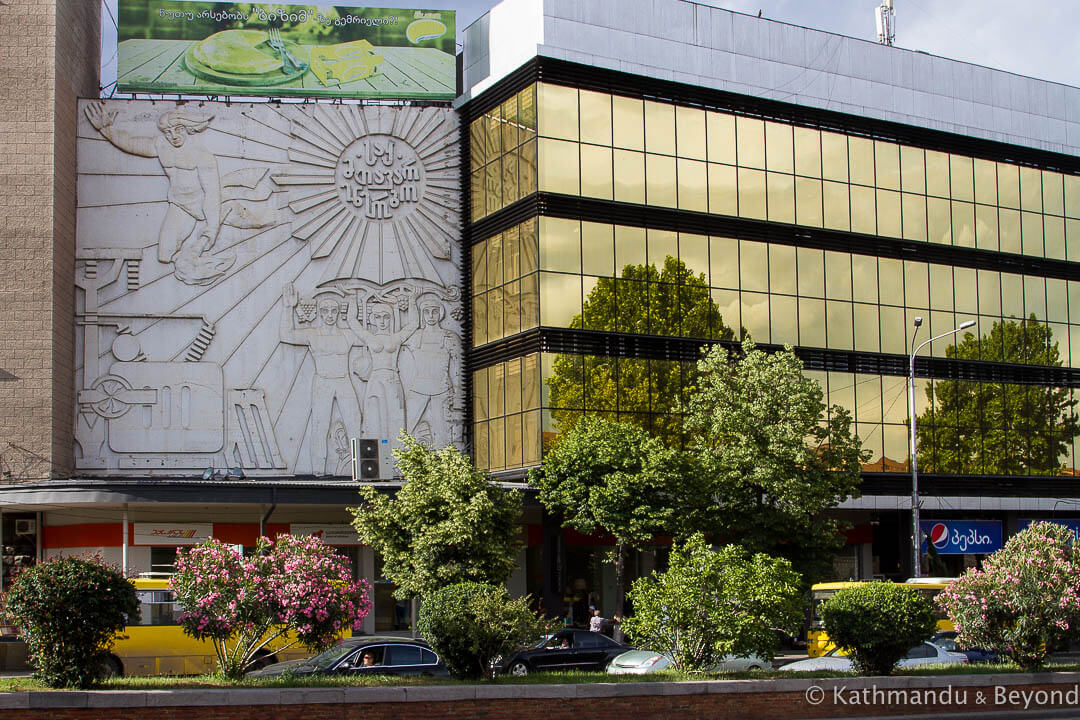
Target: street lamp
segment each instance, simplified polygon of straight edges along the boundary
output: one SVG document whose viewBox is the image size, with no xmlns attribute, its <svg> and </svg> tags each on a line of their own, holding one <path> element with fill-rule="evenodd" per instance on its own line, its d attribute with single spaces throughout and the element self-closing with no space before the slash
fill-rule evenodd
<svg viewBox="0 0 1080 720">
<path fill-rule="evenodd" d="M 912 507 L 913 577 L 921 577 L 921 550 L 920 507 L 918 485 L 916 434 L 915 391 L 915 357 L 919 350 L 929 343 L 959 332 L 976 324 L 974 320 L 969 320 L 964 322 L 958 327 L 929 339 L 914 348 L 910 355 L 908 391 L 909 399 L 910 434 L 910 449 L 912 476 Z M 912 338 L 912 346 L 923 319 L 920 315 L 914 318 L 914 330 Z"/>
</svg>

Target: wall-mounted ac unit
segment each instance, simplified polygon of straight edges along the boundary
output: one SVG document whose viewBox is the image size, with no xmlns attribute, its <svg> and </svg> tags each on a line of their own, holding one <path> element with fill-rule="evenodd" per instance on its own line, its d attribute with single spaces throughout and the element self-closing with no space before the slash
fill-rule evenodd
<svg viewBox="0 0 1080 720">
<path fill-rule="evenodd" d="M 15 534 L 20 535 L 32 535 L 36 533 L 36 521 L 33 519 L 17 519 L 15 522 Z"/>
</svg>

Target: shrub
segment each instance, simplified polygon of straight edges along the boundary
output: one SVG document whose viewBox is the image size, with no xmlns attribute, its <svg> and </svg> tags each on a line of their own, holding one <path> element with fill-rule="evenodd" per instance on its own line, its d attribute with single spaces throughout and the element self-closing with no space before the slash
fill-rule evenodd
<svg viewBox="0 0 1080 720">
<path fill-rule="evenodd" d="M 669 570 L 635 580 L 629 595 L 636 613 L 623 621 L 623 629 L 636 644 L 671 655 L 675 669 L 686 671 L 709 670 L 727 654 L 740 656 L 755 654 L 768 658 L 775 654 L 777 639 L 772 627 L 788 627 L 797 621 L 801 613 L 800 579 L 788 561 L 761 554 L 751 556 L 740 546 L 726 546 L 714 551 L 707 546 L 702 535 L 696 534 L 684 544 L 672 548 Z"/>
<path fill-rule="evenodd" d="M 830 640 L 850 654 L 856 671 L 865 675 L 888 675 L 911 647 L 930 638 L 935 630 L 936 621 L 932 602 L 916 589 L 894 583 L 878 581 L 861 584 L 838 591 L 833 597 L 824 603 L 821 609 L 822 622 Z"/>
<path fill-rule="evenodd" d="M 135 590 L 118 569 L 107 566 L 100 557 L 60 557 L 23 570 L 15 578 L 5 600 L 8 613 L 21 630 L 37 678 L 50 687 L 88 688 L 99 684 L 106 675 L 105 659 L 117 632 L 124 629 L 127 615 L 137 615 L 139 606 Z"/>
<path fill-rule="evenodd" d="M 549 622 L 538 617 L 529 606 L 529 597 L 511 599 L 501 586 L 472 582 L 463 582 L 446 586 L 423 598 L 418 621 L 418 629 L 444 661 L 451 676 L 462 679 L 490 678 L 494 676 L 496 659 L 509 654 L 524 645 L 533 643 L 546 632 L 550 632 Z"/>
<path fill-rule="evenodd" d="M 1033 524 L 1010 539 L 1005 546 L 984 561 L 982 570 L 970 569 L 938 596 L 938 603 L 953 621 L 961 645 L 994 649 L 1024 670 L 1038 669 L 1046 663 L 1050 650 L 1059 643 L 1077 637 L 1080 626 L 1080 551 L 1069 528 L 1047 522 Z"/>
<path fill-rule="evenodd" d="M 317 538 L 279 535 L 272 544 L 267 538 L 259 538 L 254 555 L 243 558 L 235 549 L 214 539 L 178 552 L 171 586 L 185 611 L 179 618 L 185 632 L 195 638 L 213 640 L 220 674 L 228 678 L 239 678 L 268 647 L 278 651 L 301 643 L 316 652 L 333 644 L 345 628 L 359 629 L 371 607 L 366 580 L 353 581 L 347 560 Z"/>
</svg>

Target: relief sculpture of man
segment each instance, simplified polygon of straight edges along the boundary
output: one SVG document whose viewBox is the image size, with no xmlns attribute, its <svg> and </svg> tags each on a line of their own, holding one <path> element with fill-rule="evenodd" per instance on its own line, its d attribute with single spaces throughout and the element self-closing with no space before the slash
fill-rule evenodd
<svg viewBox="0 0 1080 720">
<path fill-rule="evenodd" d="M 441 445 L 455 442 L 452 418 L 455 396 L 455 379 L 459 370 L 460 359 L 458 349 L 461 340 L 452 332 L 441 327 L 447 311 L 443 302 L 433 295 L 426 294 L 418 302 L 421 326 L 403 343 L 409 362 L 402 361 L 402 373 L 406 388 L 406 411 L 410 434 L 428 444 Z"/>
<path fill-rule="evenodd" d="M 92 126 L 109 142 L 124 152 L 158 160 L 169 182 L 167 195 L 168 207 L 159 232 L 158 247 L 158 260 L 163 263 L 173 263 L 176 277 L 187 284 L 206 285 L 222 276 L 235 263 L 235 255 L 230 252 L 211 253 L 221 229 L 221 182 L 215 157 L 200 139 L 192 136 L 205 131 L 214 115 L 185 109 L 166 112 L 158 117 L 157 124 L 161 134 L 153 137 L 137 136 L 115 126 L 116 111 L 107 111 L 103 103 L 92 103 L 86 107 L 85 114 Z"/>
<path fill-rule="evenodd" d="M 362 331 L 351 328 L 348 323 L 348 310 L 343 313 L 338 299 L 326 295 L 317 301 L 317 326 L 296 328 L 295 311 L 299 298 L 294 286 L 290 282 L 284 286 L 282 296 L 283 306 L 280 330 L 281 341 L 291 345 L 308 346 L 315 366 L 311 392 L 310 453 L 313 474 L 324 475 L 327 458 L 327 447 L 335 399 L 348 436 L 356 436 L 362 425 L 359 401 L 349 377 L 349 355 L 352 348 L 365 343 Z"/>
</svg>

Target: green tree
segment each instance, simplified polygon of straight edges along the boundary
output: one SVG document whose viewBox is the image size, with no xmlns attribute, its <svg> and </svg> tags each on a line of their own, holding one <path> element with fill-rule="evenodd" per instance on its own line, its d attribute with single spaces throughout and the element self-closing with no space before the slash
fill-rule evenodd
<svg viewBox="0 0 1080 720">
<path fill-rule="evenodd" d="M 681 479 L 679 453 L 639 427 L 600 418 L 589 418 L 564 431 L 553 448 L 545 454 L 542 466 L 530 473 L 530 483 L 539 490 L 539 499 L 546 509 L 562 519 L 563 524 L 585 533 L 604 532 L 614 535 L 616 545 L 609 559 L 614 563 L 616 580 L 616 615 L 623 615 L 626 557 L 630 549 L 640 547 L 657 533 L 671 530 L 680 507 Z"/>
<path fill-rule="evenodd" d="M 108 652 L 118 632 L 124 629 L 128 617 L 138 614 L 139 606 L 134 587 L 118 570 L 107 566 L 100 557 L 69 557 L 54 559 L 22 570 L 15 578 L 5 598 L 5 611 L 20 628 L 37 677 L 50 687 L 88 688 L 99 684 L 107 673 Z"/>
<path fill-rule="evenodd" d="M 614 332 L 690 338 L 734 340 L 735 332 L 724 324 L 717 305 L 713 302 L 704 274 L 696 274 L 677 258 L 667 256 L 662 268 L 651 265 L 626 265 L 619 278 L 600 278 L 583 303 L 582 313 L 574 317 L 570 324 L 571 328 Z M 563 430 L 580 420 L 582 410 L 616 412 L 627 422 L 647 423 L 645 413 L 652 412 L 652 432 L 673 444 L 680 444 L 681 432 L 677 409 L 685 385 L 692 383 L 692 367 L 677 362 L 606 357 L 561 355 L 556 358 L 548 383 L 553 416 Z"/>
<path fill-rule="evenodd" d="M 929 472 L 994 474 L 999 475 L 1053 474 L 1060 472 L 1074 437 L 1080 434 L 1080 419 L 1075 411 L 1076 402 L 1066 388 L 1045 386 L 941 379 L 926 389 L 927 407 L 915 422 L 920 469 Z M 981 337 L 967 332 L 960 342 L 947 348 L 946 357 L 969 360 L 990 359 L 1013 363 L 1057 367 L 1062 365 L 1058 343 L 1054 340 L 1051 328 L 1032 315 L 1026 322 L 1011 320 L 995 322 L 989 332 Z"/>
<path fill-rule="evenodd" d="M 685 544 L 673 546 L 668 570 L 636 580 L 629 594 L 636 613 L 624 621 L 624 628 L 636 645 L 671 654 L 675 669 L 687 671 L 707 671 L 726 655 L 772 657 L 776 650 L 777 639 L 772 627 L 788 628 L 797 623 L 802 611 L 800 580 L 788 561 L 761 554 L 750 556 L 743 547 L 730 544 L 714 551 L 707 546 L 701 534 L 694 534 Z"/>
<path fill-rule="evenodd" d="M 504 587 L 472 582 L 450 584 L 426 596 L 420 611 L 418 629 L 445 662 L 451 676 L 463 679 L 492 678 L 496 669 L 495 660 L 501 656 L 508 656 L 521 646 L 534 643 L 538 637 L 553 630 L 549 623 L 541 618 L 529 607 L 530 597 L 511 599 Z"/>
<path fill-rule="evenodd" d="M 709 525 L 722 537 L 739 542 L 751 551 L 789 557 L 811 582 L 827 574 L 833 552 L 842 540 L 835 521 L 822 517 L 823 512 L 859 492 L 861 463 L 869 457 L 852 431 L 851 413 L 839 406 L 826 407 L 819 382 L 802 375 L 802 363 L 789 348 L 770 355 L 759 349 L 748 338 L 738 355 L 717 344 L 698 364 L 697 390 L 691 394 L 686 422 L 692 454 L 711 503 L 708 509 Z"/>
<path fill-rule="evenodd" d="M 425 596 L 448 584 L 468 581 L 503 584 L 514 567 L 519 546 L 521 491 L 505 489 L 489 480 L 484 472 L 475 468 L 470 458 L 452 446 L 437 450 L 429 449 L 403 433 L 401 437 L 402 447 L 394 453 L 404 484 L 393 499 L 367 485 L 361 486 L 362 505 L 350 509 L 359 538 L 382 555 L 384 574 L 397 585 L 395 596 L 401 599 Z"/>
<path fill-rule="evenodd" d="M 821 607 L 822 624 L 831 641 L 850 653 L 856 671 L 865 675 L 888 675 L 911 647 L 930 638 L 935 631 L 936 621 L 932 602 L 916 589 L 888 582 L 869 582 L 840 590 Z"/>
</svg>

